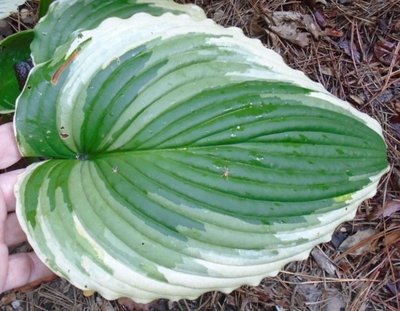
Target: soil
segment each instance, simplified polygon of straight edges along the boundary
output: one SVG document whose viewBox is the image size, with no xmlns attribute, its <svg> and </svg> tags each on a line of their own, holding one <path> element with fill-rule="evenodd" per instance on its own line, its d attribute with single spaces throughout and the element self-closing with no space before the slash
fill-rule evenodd
<svg viewBox="0 0 400 311">
<path fill-rule="evenodd" d="M 0 295 L 0 310 L 207 310 L 277 310 L 324 310 L 329 311 L 400 310 L 400 167 L 399 163 L 400 131 L 400 0 L 306 0 L 302 1 L 276 0 L 214 0 L 181 1 L 176 2 L 195 3 L 204 8 L 208 16 L 224 26 L 234 26 L 242 28 L 247 35 L 258 38 L 268 47 L 278 52 L 291 67 L 301 70 L 314 80 L 320 82 L 332 93 L 377 119 L 383 127 L 391 165 L 390 172 L 382 179 L 377 195 L 361 205 L 354 220 L 339 227 L 336 231 L 331 242 L 316 247 L 306 261 L 289 263 L 277 277 L 264 279 L 258 287 L 243 287 L 228 295 L 217 292 L 206 293 L 194 301 L 183 300 L 176 303 L 162 300 L 146 305 L 141 305 L 125 299 L 108 302 L 96 294 L 87 296 L 64 280 L 58 279 L 35 288 L 30 287 Z M 28 1 L 23 8 L 32 14 L 30 22 L 21 18 L 21 11 L 7 20 L 8 26 L 0 29 L 0 36 L 34 26 L 38 1 Z M 11 116 L 0 117 L 0 123 L 4 121 Z"/>
</svg>

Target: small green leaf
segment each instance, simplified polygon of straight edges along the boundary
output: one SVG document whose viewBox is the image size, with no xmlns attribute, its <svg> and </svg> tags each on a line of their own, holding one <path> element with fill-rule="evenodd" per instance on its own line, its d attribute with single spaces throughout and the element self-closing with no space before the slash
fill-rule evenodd
<svg viewBox="0 0 400 311">
<path fill-rule="evenodd" d="M 8 113 L 13 111 L 15 107 L 15 101 L 20 93 L 21 91 L 16 74 L 15 67 L 16 64 L 22 61 L 26 61 L 30 56 L 30 43 L 32 42 L 34 35 L 32 30 L 26 30 L 10 36 L 0 42 L 0 74 L 1 78 L 0 89 L 0 113 Z"/>
<path fill-rule="evenodd" d="M 40 0 L 39 7 L 39 18 L 40 18 L 46 15 L 49 7 L 52 2 L 52 0 Z"/>
</svg>

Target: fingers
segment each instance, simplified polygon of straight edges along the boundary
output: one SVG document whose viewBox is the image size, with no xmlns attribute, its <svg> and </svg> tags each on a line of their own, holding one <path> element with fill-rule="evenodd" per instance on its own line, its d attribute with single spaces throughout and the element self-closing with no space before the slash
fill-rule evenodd
<svg viewBox="0 0 400 311">
<path fill-rule="evenodd" d="M 0 145 L 2 146 L 0 149 L 0 170 L 8 167 L 19 161 L 21 156 L 17 147 L 13 129 L 12 123 L 7 123 L 0 126 Z"/>
<path fill-rule="evenodd" d="M 6 173 L 0 174 L 0 190 L 3 195 L 4 199 L 8 212 L 16 210 L 15 209 L 15 202 L 14 187 L 17 180 L 18 175 L 22 173 L 25 170 L 21 169 L 19 170 L 11 171 Z"/>
<path fill-rule="evenodd" d="M 12 214 L 8 214 L 5 225 L 5 233 L 6 233 L 4 238 L 6 246 L 11 246 L 16 245 L 22 242 L 26 241 L 26 236 L 24 232 L 22 230 L 19 224 L 17 217 L 15 213 L 10 213 Z"/>
<path fill-rule="evenodd" d="M 0 295 L 3 291 L 4 287 L 6 281 L 8 268 L 8 247 L 5 245 L 0 243 L 0 288 Z"/>
<path fill-rule="evenodd" d="M 0 192 L 0 245 L 4 243 L 5 239 L 5 230 L 4 225 L 6 221 L 7 217 L 7 210 L 3 198 Z M 0 259 L 1 260 L 1 256 Z M 1 261 L 0 262 L 1 264 Z"/>
<path fill-rule="evenodd" d="M 34 253 L 22 253 L 18 254 L 10 255 L 9 259 L 7 275 L 5 283 L 2 290 L 0 287 L 0 291 L 5 291 L 26 285 L 27 284 L 50 278 L 54 273 L 49 270 L 40 260 Z"/>
<path fill-rule="evenodd" d="M 5 173 L 0 176 L 0 243 L 6 242 L 0 245 L 0 292 L 23 286 L 27 284 L 49 278 L 54 275 L 39 259 L 34 253 L 25 253 L 15 254 L 8 256 L 8 246 L 19 243 L 25 240 L 25 235 L 22 231 L 19 225 L 15 213 L 7 214 L 7 211 L 11 211 L 15 209 L 15 199 L 13 191 L 17 176 L 21 171 Z M 12 123 L 8 123 L 0 126 L 0 169 L 6 168 L 19 161 L 21 157 L 15 140 Z"/>
</svg>

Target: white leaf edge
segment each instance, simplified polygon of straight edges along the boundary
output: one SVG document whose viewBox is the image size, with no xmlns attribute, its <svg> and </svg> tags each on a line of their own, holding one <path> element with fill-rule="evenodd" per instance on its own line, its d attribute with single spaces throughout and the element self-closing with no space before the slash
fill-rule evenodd
<svg viewBox="0 0 400 311">
<path fill-rule="evenodd" d="M 176 10 L 182 12 L 179 14 L 187 14 L 197 20 L 202 20 L 207 18 L 205 13 L 199 6 L 192 4 L 179 4 L 171 0 L 137 0 L 135 4 L 148 4 L 160 8 L 167 10 Z M 44 21 L 48 19 L 57 18 L 61 16 L 67 9 L 77 4 L 83 2 L 83 0 L 58 0 L 52 2 L 49 7 L 47 14 L 40 19 L 39 24 Z M 35 59 L 35 54 L 33 50 L 31 57 L 32 57 L 32 61 L 35 66 L 40 65 Z M 66 43 L 66 42 L 57 47 L 56 51 Z M 65 37 L 67 41 L 68 35 L 73 35 L 68 33 Z"/>
<path fill-rule="evenodd" d="M 293 83 L 314 90 L 309 96 L 328 100 L 333 104 L 345 109 L 358 119 L 362 120 L 372 129 L 382 136 L 382 130 L 378 122 L 367 115 L 358 111 L 348 103 L 333 96 L 320 84 L 312 81 L 300 71 L 292 69 L 285 64 L 280 56 L 271 50 L 265 48 L 259 40 L 246 38 L 239 28 L 223 28 L 211 20 L 194 21 L 190 16 L 184 15 L 177 16 L 167 13 L 159 17 L 155 17 L 145 13 L 139 13 L 128 19 L 110 18 L 105 20 L 98 28 L 83 32 L 81 37 L 76 39 L 72 44 L 66 59 L 76 49 L 79 44 L 89 38 L 96 39 L 100 41 L 107 39 L 103 31 L 107 29 L 118 29 L 118 33 L 125 33 L 133 22 L 138 29 L 147 31 L 146 35 L 141 33 L 142 40 L 132 41 L 139 45 L 149 40 L 149 36 L 154 35 L 152 26 L 158 23 L 166 28 L 171 27 L 163 36 L 166 37 L 190 31 L 218 34 L 228 34 L 254 57 L 252 61 L 256 61 L 261 65 L 267 62 L 279 79 Z M 108 279 L 107 287 L 103 286 L 97 282 L 85 278 L 78 281 L 71 279 L 73 285 L 83 290 L 93 290 L 99 292 L 104 298 L 112 300 L 121 297 L 129 297 L 140 303 L 146 303 L 158 298 L 167 298 L 171 300 L 178 300 L 183 298 L 194 299 L 205 292 L 215 290 L 229 293 L 240 285 L 258 285 L 262 279 L 268 276 L 275 276 L 285 264 L 294 261 L 307 259 L 313 246 L 329 241 L 336 227 L 342 223 L 354 219 L 359 203 L 375 195 L 380 178 L 388 169 L 388 168 L 370 178 L 372 182 L 363 189 L 351 194 L 351 198 L 346 201 L 347 206 L 337 210 L 329 212 L 319 218 L 325 227 L 320 227 L 325 233 L 311 243 L 314 244 L 278 262 L 271 263 L 256 275 L 249 276 L 246 280 L 241 279 L 239 284 L 237 279 L 228 279 L 226 284 L 222 284 L 220 279 L 209 278 L 209 288 L 193 288 L 192 286 L 200 281 L 205 282 L 199 278 L 176 272 L 159 267 L 159 271 L 165 276 L 172 286 L 186 286 L 193 291 L 184 295 L 176 294 L 154 295 L 130 295 L 122 294 L 118 291 L 120 284 L 116 281 L 114 285 L 112 275 L 98 275 L 100 280 Z M 41 163 L 31 165 L 24 173 L 19 176 L 15 189 L 15 194 L 17 198 L 16 211 L 20 223 L 30 243 L 40 259 L 46 263 L 46 255 L 42 253 L 38 244 L 31 233 L 31 229 L 23 215 L 19 190 L 25 178 L 31 174 Z M 57 262 L 64 272 L 72 268 L 67 262 Z M 49 235 L 46 244 L 57 246 Z M 156 288 L 158 282 L 148 278 L 149 286 L 153 281 Z M 87 232 L 81 232 L 83 238 L 87 239 L 89 235 Z M 120 268 L 118 274 L 131 273 Z M 71 271 L 68 275 L 79 275 L 79 271 Z M 258 72 L 248 72 L 250 76 L 258 76 Z M 93 274 L 102 273 L 98 271 L 93 267 Z M 113 30 L 111 37 L 117 37 Z M 131 49 L 133 45 L 127 45 L 127 49 Z M 126 52 L 118 50 L 118 54 Z M 85 81 L 82 76 L 80 82 Z M 40 219 L 45 222 L 45 217 Z M 119 55 L 111 55 L 113 58 Z M 227 41 L 227 45 L 232 44 Z"/>
</svg>

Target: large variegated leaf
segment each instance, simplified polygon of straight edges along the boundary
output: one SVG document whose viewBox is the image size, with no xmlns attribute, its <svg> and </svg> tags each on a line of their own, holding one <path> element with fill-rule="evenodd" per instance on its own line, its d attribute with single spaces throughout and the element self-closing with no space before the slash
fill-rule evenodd
<svg viewBox="0 0 400 311">
<path fill-rule="evenodd" d="M 0 3 L 0 19 L 3 19 L 7 17 L 12 13 L 16 11 L 17 11 L 18 6 L 19 6 L 25 3 L 25 0 L 1 0 Z"/>
<path fill-rule="evenodd" d="M 17 190 L 19 218 L 35 251 L 56 272 L 82 289 L 94 289 L 110 300 L 125 295 L 143 303 L 159 297 L 172 299 L 193 298 L 204 292 L 217 289 L 227 292 L 243 284 L 258 284 L 263 277 L 276 274 L 286 262 L 305 258 L 314 245 L 329 240 L 336 225 L 353 217 L 360 202 L 374 195 L 380 177 L 387 168 L 386 149 L 378 123 L 336 98 L 301 73 L 286 66 L 278 55 L 262 46 L 259 41 L 246 38 L 238 28 L 225 29 L 208 20 L 197 21 L 189 16 L 167 14 L 157 17 L 139 13 L 128 19 L 109 18 L 96 28 L 77 35 L 63 57 L 35 68 L 17 105 L 16 120 L 17 137 L 22 153 L 27 156 L 44 156 L 52 159 L 30 167 L 20 181 Z"/>
<path fill-rule="evenodd" d="M 114 17 L 127 18 L 138 12 L 146 12 L 156 16 L 168 12 L 178 14 L 187 13 L 198 19 L 205 19 L 205 14 L 199 7 L 192 5 L 180 5 L 171 0 L 98 0 L 58 0 L 52 3 L 47 14 L 35 28 L 36 32 L 36 39 L 31 46 L 32 50 L 32 55 L 35 65 L 64 55 L 65 50 L 81 31 L 95 28 L 105 19 L 109 17 Z M 133 24 L 129 31 L 134 31 L 136 28 Z"/>
</svg>

